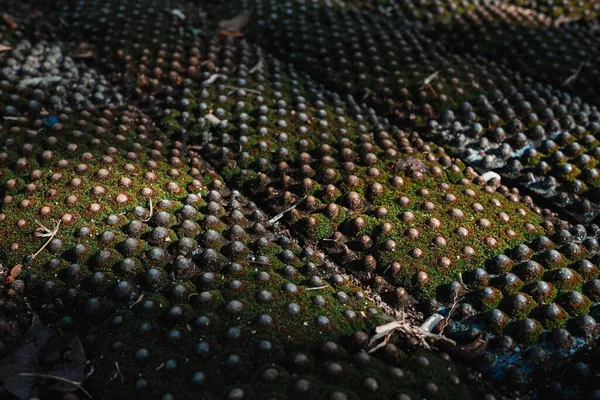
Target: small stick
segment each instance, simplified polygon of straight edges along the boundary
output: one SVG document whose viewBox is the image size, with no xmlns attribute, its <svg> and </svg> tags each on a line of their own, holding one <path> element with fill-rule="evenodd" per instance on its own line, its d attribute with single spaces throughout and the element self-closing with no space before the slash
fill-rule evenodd
<svg viewBox="0 0 600 400">
<path fill-rule="evenodd" d="M 262 60 L 259 60 L 255 66 L 254 66 L 249 70 L 249 74 L 253 74 L 255 72 L 263 66 Z"/>
<path fill-rule="evenodd" d="M 294 209 L 301 203 L 306 199 L 306 196 L 300 200 L 296 203 L 287 209 L 280 213 L 274 217 L 267 221 L 267 226 L 271 226 L 280 219 L 288 212 Z"/>
<path fill-rule="evenodd" d="M 74 385 L 76 387 L 84 393 L 91 399 L 93 399 L 93 398 L 89 392 L 82 386 L 82 383 L 70 380 L 69 379 L 57 376 L 44 374 L 34 373 L 27 373 L 23 372 L 25 373 L 19 373 L 19 376 L 34 377 L 50 379 L 52 379 Z"/>
<path fill-rule="evenodd" d="M 263 94 L 260 91 L 253 89 L 241 87 L 239 87 L 231 85 L 223 85 L 223 87 L 234 90 L 243 90 L 247 91 L 251 93 L 259 94 Z"/>
<path fill-rule="evenodd" d="M 116 371 L 117 371 L 119 378 L 120 376 L 121 383 L 124 383 L 124 378 L 120 369 L 118 362 L 115 362 Z"/>
<path fill-rule="evenodd" d="M 140 303 L 143 299 L 144 298 L 144 294 L 142 293 L 136 300 L 129 308 L 131 309 L 136 305 Z"/>
<path fill-rule="evenodd" d="M 369 344 L 370 345 L 374 344 L 378 339 L 383 338 L 383 341 L 368 351 L 370 354 L 374 352 L 385 345 L 393 332 L 397 331 L 409 336 L 413 337 L 418 340 L 421 346 L 426 349 L 432 348 L 427 341 L 427 339 L 434 341 L 439 341 L 447 343 L 456 347 L 456 342 L 440 334 L 434 334 L 425 330 L 418 326 L 412 325 L 404 319 L 404 313 L 401 321 L 395 321 L 376 327 L 376 335 L 371 340 Z"/>
<path fill-rule="evenodd" d="M 562 86 L 566 86 L 569 85 L 575 81 L 578 77 L 584 65 L 583 61 L 579 66 L 576 72 L 572 75 L 567 78 L 562 84 Z"/>
<path fill-rule="evenodd" d="M 387 272 L 392 266 L 392 264 L 389 264 L 383 272 L 383 274 L 384 276 Z"/>
<path fill-rule="evenodd" d="M 425 86 L 430 84 L 439 74 L 439 71 L 436 71 L 430 75 L 424 80 L 424 84 Z"/>
<path fill-rule="evenodd" d="M 94 374 L 95 370 L 94 366 L 92 365 L 91 365 L 89 370 L 86 375 L 84 379 L 84 381 L 92 375 Z"/>
<path fill-rule="evenodd" d="M 39 228 L 37 228 L 34 234 L 37 237 L 48 237 L 48 239 L 40 249 L 30 257 L 30 261 L 34 259 L 44 250 L 56 235 L 60 226 L 62 220 L 59 219 L 55 225 L 52 231 L 37 221 L 34 221 L 38 224 Z"/>
<path fill-rule="evenodd" d="M 59 76 L 47 76 L 45 77 L 31 78 L 27 78 L 20 81 L 19 84 L 25 85 L 26 86 L 37 85 L 41 83 L 48 83 L 57 82 L 63 79 Z"/>
<path fill-rule="evenodd" d="M 439 329 L 440 332 L 444 332 L 443 331 L 448 324 L 449 321 L 455 311 L 459 301 L 459 297 L 458 293 L 456 293 L 453 300 L 453 303 L 448 313 L 448 316 L 442 319 L 440 328 Z"/>
<path fill-rule="evenodd" d="M 150 202 L 149 207 L 149 215 L 147 218 L 140 220 L 143 222 L 147 222 L 152 218 L 153 214 L 153 203 L 151 197 L 149 201 Z"/>
<path fill-rule="evenodd" d="M 323 286 L 307 288 L 305 289 L 306 291 L 315 290 L 319 290 L 327 288 L 327 286 L 325 285 Z"/>
</svg>

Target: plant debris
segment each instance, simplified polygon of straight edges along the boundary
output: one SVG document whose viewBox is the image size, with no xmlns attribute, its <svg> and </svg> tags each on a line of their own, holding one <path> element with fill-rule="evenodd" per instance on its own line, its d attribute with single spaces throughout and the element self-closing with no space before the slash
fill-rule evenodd
<svg viewBox="0 0 600 400">
<path fill-rule="evenodd" d="M 230 19 L 220 21 L 218 26 L 221 30 L 220 34 L 228 34 L 243 33 L 250 21 L 250 14 L 246 13 L 242 13 Z"/>
<path fill-rule="evenodd" d="M 1 16 L 2 21 L 7 25 L 10 29 L 15 30 L 18 28 L 18 24 L 17 23 L 12 16 L 5 12 L 3 12 Z"/>
</svg>

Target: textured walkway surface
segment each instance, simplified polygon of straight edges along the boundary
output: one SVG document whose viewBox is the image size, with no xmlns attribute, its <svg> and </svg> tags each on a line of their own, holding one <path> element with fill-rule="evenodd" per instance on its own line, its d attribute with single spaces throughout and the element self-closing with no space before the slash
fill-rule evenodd
<svg viewBox="0 0 600 400">
<path fill-rule="evenodd" d="M 332 399 L 600 399 L 600 226 L 600 96 L 600 1 L 405 0 L 3 0 L 0 17 L 0 399 Z"/>
</svg>

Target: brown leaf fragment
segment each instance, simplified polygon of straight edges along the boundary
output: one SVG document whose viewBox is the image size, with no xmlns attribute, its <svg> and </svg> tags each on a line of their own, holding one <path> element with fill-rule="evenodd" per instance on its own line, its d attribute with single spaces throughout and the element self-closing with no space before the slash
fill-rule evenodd
<svg viewBox="0 0 600 400">
<path fill-rule="evenodd" d="M 17 264 L 12 268 L 10 272 L 10 276 L 13 278 L 17 278 L 20 274 L 22 271 L 22 264 Z"/>
<path fill-rule="evenodd" d="M 2 21 L 11 29 L 14 30 L 18 28 L 18 25 L 14 19 L 8 13 L 4 12 L 3 12 L 1 16 Z"/>
<path fill-rule="evenodd" d="M 0 52 L 2 52 L 12 50 L 12 47 L 7 45 L 1 44 L 0 45 Z"/>
</svg>

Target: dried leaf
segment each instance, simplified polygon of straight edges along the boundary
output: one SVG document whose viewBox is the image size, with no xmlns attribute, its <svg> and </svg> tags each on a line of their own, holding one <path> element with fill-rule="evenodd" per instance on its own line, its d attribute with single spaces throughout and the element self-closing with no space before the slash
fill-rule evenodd
<svg viewBox="0 0 600 400">
<path fill-rule="evenodd" d="M 262 60 L 261 60 L 249 70 L 249 74 L 253 74 L 258 70 L 262 68 L 263 66 Z"/>
<path fill-rule="evenodd" d="M 7 45 L 1 44 L 0 45 L 0 52 L 2 52 L 12 50 L 12 47 Z"/>
<path fill-rule="evenodd" d="M 572 84 L 572 83 L 576 81 L 584 65 L 583 61 L 579 66 L 575 73 L 568 77 L 562 84 L 562 86 L 568 86 Z"/>
<path fill-rule="evenodd" d="M 219 28 L 223 31 L 230 33 L 241 33 L 245 28 L 248 24 L 250 20 L 250 14 L 242 13 L 228 20 L 223 20 L 219 22 Z"/>
<path fill-rule="evenodd" d="M 16 22 L 8 13 L 4 12 L 1 17 L 4 23 L 9 26 L 9 28 L 14 30 L 18 28 L 18 24 Z"/>
<path fill-rule="evenodd" d="M 13 278 L 17 278 L 20 274 L 22 271 L 22 264 L 17 264 L 11 269 L 10 274 Z"/>
</svg>

